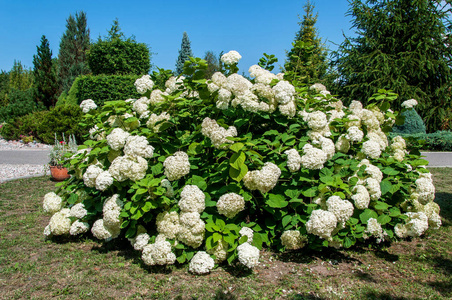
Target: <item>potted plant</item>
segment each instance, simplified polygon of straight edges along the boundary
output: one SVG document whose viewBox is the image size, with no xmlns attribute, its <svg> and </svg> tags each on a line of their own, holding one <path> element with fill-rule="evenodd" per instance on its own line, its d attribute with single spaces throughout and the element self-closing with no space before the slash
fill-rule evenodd
<svg viewBox="0 0 452 300">
<path fill-rule="evenodd" d="M 63 133 L 63 141 L 58 141 L 56 134 L 55 135 L 55 142 L 54 146 L 51 150 L 49 156 L 50 160 L 49 165 L 51 173 L 52 178 L 57 181 L 62 181 L 70 177 L 68 170 L 65 166 L 69 157 L 70 157 L 77 152 L 77 146 L 74 135 L 71 135 L 67 144 Z"/>
</svg>

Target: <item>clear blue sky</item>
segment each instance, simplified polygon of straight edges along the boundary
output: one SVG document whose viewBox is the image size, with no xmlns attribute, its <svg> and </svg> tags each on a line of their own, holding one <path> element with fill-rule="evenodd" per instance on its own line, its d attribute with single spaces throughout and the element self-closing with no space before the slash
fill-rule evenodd
<svg viewBox="0 0 452 300">
<path fill-rule="evenodd" d="M 78 11 L 86 11 L 91 40 L 106 35 L 114 19 L 118 18 L 121 29 L 127 37 L 134 35 L 138 42 L 146 43 L 154 54 L 151 63 L 161 68 L 174 69 L 184 30 L 188 33 L 194 55 L 202 58 L 207 50 L 211 50 L 218 54 L 222 51 L 237 50 L 243 57 L 239 64 L 240 72 L 247 72 L 249 66 L 256 64 L 263 53 L 274 54 L 279 60 L 278 65 L 284 64 L 286 50 L 290 50 L 295 34 L 299 30 L 298 15 L 302 16 L 305 0 L 283 0 L 279 1 L 261 0 L 229 0 L 187 1 L 173 0 L 169 1 L 99 0 L 0 0 L 0 70 L 10 71 L 15 60 L 21 61 L 26 67 L 32 67 L 32 59 L 42 35 L 46 35 L 55 58 L 58 54 L 60 40 L 65 30 L 66 20 L 70 14 L 74 15 Z M 345 16 L 348 9 L 348 0 L 319 0 L 312 1 L 319 16 L 316 25 L 319 35 L 330 49 L 337 49 L 333 43 L 340 44 L 343 40 L 342 31 L 348 36 L 352 35 L 350 17 Z"/>
</svg>

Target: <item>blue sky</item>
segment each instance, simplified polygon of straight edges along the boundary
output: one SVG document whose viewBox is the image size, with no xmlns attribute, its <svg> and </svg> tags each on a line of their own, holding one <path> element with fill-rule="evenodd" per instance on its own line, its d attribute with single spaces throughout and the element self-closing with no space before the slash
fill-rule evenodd
<svg viewBox="0 0 452 300">
<path fill-rule="evenodd" d="M 260 0 L 249 0 L 173 1 L 143 1 L 63 0 L 0 0 L 0 39 L 2 43 L 0 50 L 0 69 L 8 71 L 12 68 L 14 60 L 18 60 L 28 67 L 32 67 L 32 59 L 42 35 L 46 35 L 55 58 L 58 54 L 60 40 L 65 30 L 66 20 L 70 14 L 74 15 L 78 11 L 86 11 L 91 40 L 106 35 L 114 19 L 118 18 L 122 31 L 127 37 L 133 34 L 138 42 L 146 43 L 154 54 L 152 58 L 152 64 L 164 69 L 174 69 L 184 30 L 188 33 L 194 55 L 202 58 L 207 50 L 211 50 L 218 54 L 222 51 L 237 50 L 243 57 L 239 64 L 240 72 L 247 72 L 249 66 L 256 64 L 263 53 L 275 54 L 279 61 L 277 65 L 284 65 L 285 50 L 290 50 L 295 34 L 299 30 L 298 15 L 302 16 L 305 0 L 284 0 L 280 1 Z M 330 49 L 337 49 L 333 43 L 340 44 L 343 40 L 343 32 L 348 36 L 352 35 L 351 18 L 345 15 L 348 9 L 348 0 L 313 0 L 319 16 L 316 24 L 319 34 Z"/>
</svg>

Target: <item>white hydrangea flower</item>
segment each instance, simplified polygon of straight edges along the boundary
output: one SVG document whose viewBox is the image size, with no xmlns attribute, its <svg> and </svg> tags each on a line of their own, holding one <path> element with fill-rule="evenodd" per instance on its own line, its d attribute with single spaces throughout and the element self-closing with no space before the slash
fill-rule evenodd
<svg viewBox="0 0 452 300">
<path fill-rule="evenodd" d="M 237 64 L 242 57 L 237 51 L 233 50 L 232 50 L 227 53 L 223 54 L 221 57 L 221 61 L 226 65 L 230 65 Z"/>
<path fill-rule="evenodd" d="M 439 217 L 440 208 L 438 204 L 434 202 L 429 202 L 424 206 L 423 211 L 426 215 L 428 218 L 428 223 L 430 228 L 435 229 L 439 229 L 442 223 L 441 219 L 440 215 Z"/>
<path fill-rule="evenodd" d="M 86 170 L 84 174 L 83 173 L 83 178 L 84 184 L 88 187 L 95 187 L 96 183 L 96 178 L 104 171 L 99 166 L 95 165 L 90 165 Z"/>
<path fill-rule="evenodd" d="M 95 186 L 97 190 L 104 191 L 113 184 L 114 180 L 111 174 L 107 171 L 103 171 L 97 176 L 95 182 Z"/>
<path fill-rule="evenodd" d="M 220 89 L 220 87 L 214 83 L 212 82 L 208 82 L 207 85 L 207 87 L 210 93 L 212 94 Z"/>
<path fill-rule="evenodd" d="M 91 229 L 91 231 L 94 236 L 95 237 L 100 240 L 104 240 L 108 241 L 112 239 L 113 237 L 111 232 L 105 227 L 103 223 L 103 219 L 97 219 L 99 220 L 95 221 Z"/>
<path fill-rule="evenodd" d="M 270 162 L 266 162 L 261 170 L 250 171 L 244 176 L 243 180 L 246 187 L 251 190 L 258 190 L 262 192 L 262 193 L 266 193 L 275 187 L 281 174 L 281 171 L 278 166 Z"/>
<path fill-rule="evenodd" d="M 373 140 L 369 140 L 365 142 L 364 142 L 362 146 L 362 152 L 367 156 L 373 159 L 377 159 L 380 157 L 381 153 L 381 151 L 379 143 Z"/>
<path fill-rule="evenodd" d="M 296 230 L 287 230 L 286 232 L 285 230 L 281 236 L 281 242 L 284 247 L 289 250 L 293 250 L 300 249 L 304 247 L 306 241 L 301 235 L 300 231 Z"/>
<path fill-rule="evenodd" d="M 327 155 L 323 150 L 316 148 L 309 144 L 306 144 L 303 148 L 304 154 L 301 158 L 301 163 L 303 167 L 309 169 L 313 170 L 318 169 L 322 169 L 324 164 L 327 160 Z"/>
<path fill-rule="evenodd" d="M 163 123 L 160 123 L 156 125 L 156 123 L 164 121 L 164 120 L 169 121 L 171 117 L 167 112 L 164 112 L 158 115 L 154 114 L 151 114 L 146 124 L 148 128 L 152 129 L 155 133 L 159 132 L 160 128 L 161 127 Z"/>
<path fill-rule="evenodd" d="M 146 233 L 140 233 L 142 234 L 137 234 L 135 241 L 133 245 L 134 249 L 138 251 L 142 251 L 144 248 L 144 247 L 148 245 L 150 238 L 150 236 Z"/>
<path fill-rule="evenodd" d="M 254 233 L 253 229 L 252 229 L 248 227 L 242 227 L 239 233 L 242 236 L 247 236 L 248 238 L 246 242 L 251 244 L 253 241 Z"/>
<path fill-rule="evenodd" d="M 82 234 L 88 231 L 89 229 L 90 228 L 88 223 L 87 222 L 83 222 L 79 220 L 76 220 L 71 226 L 69 231 L 70 235 L 76 236 L 77 235 Z"/>
<path fill-rule="evenodd" d="M 367 138 L 376 142 L 380 145 L 380 150 L 383 151 L 384 151 L 389 144 L 387 137 L 385 134 L 385 133 L 378 129 L 379 130 L 373 130 L 368 132 L 367 134 Z"/>
<path fill-rule="evenodd" d="M 136 88 L 138 93 L 143 94 L 149 90 L 153 89 L 154 83 L 151 79 L 150 75 L 143 75 L 143 76 L 137 79 L 134 84 Z"/>
<path fill-rule="evenodd" d="M 120 226 L 122 222 L 122 218 L 120 216 L 121 211 L 124 205 L 123 201 L 119 199 L 119 194 L 116 194 L 111 197 L 107 199 L 103 206 L 103 223 L 104 227 L 108 228 L 112 234 L 120 231 Z"/>
<path fill-rule="evenodd" d="M 396 150 L 395 150 L 393 155 L 392 157 L 396 160 L 400 162 L 403 161 L 404 158 L 406 153 L 404 150 L 400 150 L 398 149 Z"/>
<path fill-rule="evenodd" d="M 353 189 L 354 194 L 350 197 L 354 202 L 356 208 L 363 210 L 363 209 L 368 208 L 370 201 L 370 196 L 368 191 L 366 187 L 362 185 L 356 185 Z"/>
<path fill-rule="evenodd" d="M 169 78 L 165 84 L 166 88 L 167 86 L 167 91 L 165 91 L 169 94 L 171 94 L 178 90 L 179 90 L 179 88 L 183 86 L 183 80 L 186 78 L 183 76 L 178 76 L 177 78 L 173 76 Z"/>
<path fill-rule="evenodd" d="M 202 131 L 201 129 L 202 134 L 210 139 L 213 146 L 218 149 L 227 149 L 228 146 L 220 146 L 223 144 L 231 144 L 235 142 L 227 139 L 227 137 L 233 137 L 237 136 L 237 131 L 235 127 L 231 126 L 227 129 L 224 128 L 218 125 L 216 121 L 207 117 L 203 120 L 202 125 Z"/>
<path fill-rule="evenodd" d="M 90 110 L 95 109 L 98 107 L 92 99 L 86 99 L 88 100 L 83 100 L 80 105 L 80 109 L 81 108 L 83 113 L 88 113 Z"/>
<path fill-rule="evenodd" d="M 132 246 L 134 245 L 138 236 L 139 235 L 145 233 L 147 233 L 147 231 L 142 225 L 138 225 L 137 227 L 136 234 L 134 238 L 128 238 L 128 239 Z"/>
<path fill-rule="evenodd" d="M 334 213 L 320 209 L 312 211 L 310 218 L 306 223 L 306 228 L 307 232 L 318 236 L 322 238 L 327 239 L 331 238 L 331 234 L 337 225 L 337 219 Z"/>
<path fill-rule="evenodd" d="M 244 210 L 245 208 L 245 201 L 243 197 L 235 193 L 228 193 L 226 194 L 221 196 L 216 204 L 217 209 L 220 214 L 224 215 L 228 218 L 232 218 L 236 216 L 239 212 Z"/>
<path fill-rule="evenodd" d="M 186 245 L 191 246 L 189 247 L 197 248 L 201 246 L 204 240 L 205 232 L 205 224 L 200 218 L 200 214 L 196 212 L 186 212 L 180 214 L 180 224 L 179 231 L 177 235 L 177 239 Z"/>
<path fill-rule="evenodd" d="M 310 90 L 314 90 L 319 93 L 323 91 L 327 91 L 326 87 L 322 84 L 320 83 L 316 83 L 310 86 Z"/>
<path fill-rule="evenodd" d="M 351 126 L 355 126 L 359 128 L 360 128 L 361 124 L 361 119 L 358 115 L 352 114 L 351 114 L 346 117 L 351 121 L 349 121 L 345 124 L 346 128 L 353 127 Z"/>
<path fill-rule="evenodd" d="M 190 172 L 190 164 L 188 159 L 188 155 L 182 151 L 176 151 L 173 155 L 166 158 L 163 164 L 165 168 L 164 174 L 170 182 L 179 179 L 186 175 Z"/>
<path fill-rule="evenodd" d="M 175 239 L 179 231 L 180 222 L 179 221 L 179 217 L 178 213 L 174 211 L 170 212 L 165 211 L 157 215 L 156 222 L 157 227 L 157 231 L 161 234 L 163 234 L 170 239 Z"/>
<path fill-rule="evenodd" d="M 375 237 L 377 241 L 377 243 L 384 241 L 385 237 L 386 235 L 387 237 L 387 233 L 382 229 L 381 224 L 378 223 L 377 219 L 373 218 L 370 218 L 367 223 L 367 228 L 366 228 L 364 237 L 365 239 L 369 237 Z"/>
<path fill-rule="evenodd" d="M 132 136 L 132 135 L 128 137 L 124 146 L 124 153 L 129 156 L 132 157 L 136 157 L 138 156 L 146 158 L 151 158 L 153 155 L 154 151 L 154 147 L 150 145 L 149 144 L 148 140 L 143 136 Z"/>
<path fill-rule="evenodd" d="M 222 87 L 228 90 L 237 96 L 237 95 L 241 95 L 250 90 L 250 89 L 253 85 L 251 82 L 244 77 L 235 73 L 226 78 L 226 81 Z"/>
<path fill-rule="evenodd" d="M 296 172 L 300 170 L 301 166 L 301 157 L 299 153 L 296 149 L 289 149 L 291 150 L 287 150 L 283 153 L 287 155 L 287 165 L 290 171 L 292 172 Z"/>
<path fill-rule="evenodd" d="M 194 185 L 185 185 L 181 193 L 181 198 L 178 204 L 182 212 L 196 212 L 201 213 L 205 208 L 205 197 L 204 193 L 200 190 L 198 186 Z"/>
<path fill-rule="evenodd" d="M 72 222 L 69 218 L 70 209 L 66 208 L 62 208 L 59 212 L 56 212 L 51 218 L 49 222 L 49 228 L 53 236 L 54 235 L 62 235 L 69 234 Z"/>
<path fill-rule="evenodd" d="M 130 135 L 129 133 L 120 128 L 114 128 L 108 136 L 106 137 L 108 145 L 114 150 L 119 150 L 123 148 L 125 143 L 127 139 Z"/>
<path fill-rule="evenodd" d="M 403 107 L 407 109 L 412 108 L 418 104 L 417 100 L 413 99 L 410 99 L 405 101 L 400 105 Z"/>
<path fill-rule="evenodd" d="M 363 106 L 361 102 L 354 100 L 353 100 L 350 105 L 349 108 L 351 110 L 356 114 L 362 110 L 363 108 Z"/>
<path fill-rule="evenodd" d="M 428 218 L 425 213 L 421 212 L 408 212 L 404 214 L 409 217 L 405 220 L 405 224 L 397 224 L 395 228 L 395 232 L 398 237 L 403 238 L 409 236 L 414 237 L 418 237 L 422 235 L 428 228 Z"/>
<path fill-rule="evenodd" d="M 50 227 L 48 224 L 44 229 L 43 233 L 46 239 L 49 238 L 51 238 L 52 234 L 51 229 L 50 231 Z"/>
<path fill-rule="evenodd" d="M 288 117 L 289 118 L 293 118 L 296 114 L 296 106 L 295 101 L 289 101 L 288 103 L 279 105 L 278 108 L 281 114 Z"/>
<path fill-rule="evenodd" d="M 344 223 L 353 215 L 354 209 L 352 203 L 346 200 L 342 200 L 339 196 L 332 196 L 327 199 L 326 204 L 329 212 L 332 212 L 336 217 L 338 223 Z"/>
<path fill-rule="evenodd" d="M 424 177 L 419 177 L 415 182 L 416 187 L 416 191 L 419 195 L 418 200 L 421 204 L 425 205 L 426 204 L 433 201 L 435 197 L 435 187 L 434 187 L 432 179 Z"/>
<path fill-rule="evenodd" d="M 220 72 L 216 72 L 212 75 L 211 79 L 214 84 L 220 87 L 223 87 L 227 82 L 227 77 L 223 74 Z"/>
<path fill-rule="evenodd" d="M 374 200 L 378 200 L 381 196 L 381 191 L 380 182 L 373 178 L 367 178 L 365 181 L 366 185 L 365 185 L 366 187 L 369 192 L 370 197 Z"/>
<path fill-rule="evenodd" d="M 344 136 L 346 135 L 341 135 L 337 141 L 336 142 L 335 147 L 337 151 L 342 153 L 346 153 L 348 152 L 350 148 L 350 144 L 349 140 Z"/>
<path fill-rule="evenodd" d="M 44 196 L 43 207 L 44 212 L 53 214 L 59 211 L 62 207 L 62 198 L 57 195 L 57 194 L 53 192 L 49 192 Z"/>
<path fill-rule="evenodd" d="M 400 136 L 396 136 L 392 139 L 391 144 L 391 149 L 394 150 L 405 150 L 406 148 L 406 143 L 404 138 Z"/>
<path fill-rule="evenodd" d="M 222 88 L 220 88 L 218 92 L 218 100 L 216 103 L 217 108 L 224 110 L 229 108 L 229 104 L 232 98 L 232 94 L 229 90 Z"/>
<path fill-rule="evenodd" d="M 140 180 L 144 178 L 146 174 L 146 170 L 148 169 L 148 164 L 147 160 L 139 156 L 133 157 L 127 155 L 123 156 L 119 156 L 114 159 L 111 164 L 108 171 L 109 171 L 113 178 L 120 182 L 124 181 L 128 179 L 133 180 L 131 181 L 136 181 Z"/>
<path fill-rule="evenodd" d="M 158 89 L 156 89 L 152 91 L 149 99 L 151 105 L 156 105 L 156 104 L 164 102 L 166 100 L 164 96 L 168 96 L 168 94 Z"/>
<path fill-rule="evenodd" d="M 149 99 L 146 97 L 141 97 L 133 103 L 132 107 L 133 111 L 135 111 L 140 118 L 145 118 L 149 113 L 149 109 L 150 99 Z"/>
<path fill-rule="evenodd" d="M 189 266 L 189 271 L 194 274 L 208 274 L 213 268 L 215 264 L 214 260 L 204 251 L 199 251 L 194 255 L 190 261 Z"/>
<path fill-rule="evenodd" d="M 259 249 L 256 247 L 247 242 L 245 242 L 237 247 L 238 253 L 238 258 L 240 263 L 251 269 L 258 265 L 259 261 Z"/>
<path fill-rule="evenodd" d="M 309 124 L 308 125 L 309 128 L 315 131 L 318 131 L 324 129 L 328 124 L 328 122 L 327 117 L 325 113 L 321 111 L 315 111 L 306 115 L 305 121 Z"/>
<path fill-rule="evenodd" d="M 255 72 L 253 72 L 254 76 L 250 74 L 251 76 L 255 77 L 255 82 L 263 84 L 268 85 L 275 79 L 278 79 L 276 75 L 267 70 L 261 68 L 261 70 L 257 70 L 257 68 L 252 70 Z M 252 68 L 251 66 L 250 70 Z"/>
<path fill-rule="evenodd" d="M 368 130 L 376 130 L 380 129 L 380 123 L 373 111 L 371 111 L 367 109 L 363 109 L 359 112 L 359 116 L 361 120 L 361 123 L 366 126 Z"/>
<path fill-rule="evenodd" d="M 214 247 L 206 251 L 208 253 L 215 256 L 215 263 L 219 264 L 220 263 L 226 260 L 227 258 L 228 243 L 221 239 L 222 240 L 219 240 L 217 245 Z"/>
<path fill-rule="evenodd" d="M 288 103 L 293 101 L 293 97 L 295 96 L 296 90 L 295 92 L 295 87 L 287 81 L 283 80 L 279 82 L 272 88 L 275 96 L 275 98 L 279 104 L 283 105 L 288 104 Z"/>
<path fill-rule="evenodd" d="M 147 265 L 163 265 L 174 264 L 176 260 L 176 255 L 172 252 L 171 245 L 168 241 L 162 239 L 156 240 L 157 241 L 153 244 L 146 245 L 143 249 L 142 256 L 143 262 Z"/>
<path fill-rule="evenodd" d="M 335 145 L 333 141 L 329 138 L 326 138 L 322 136 L 319 139 L 319 143 L 322 150 L 326 155 L 327 156 L 327 160 L 329 160 L 334 156 L 335 152 Z"/>
<path fill-rule="evenodd" d="M 364 133 L 356 126 L 352 126 L 347 129 L 347 133 L 345 137 L 352 142 L 361 142 L 364 136 Z"/>
<path fill-rule="evenodd" d="M 88 213 L 83 203 L 78 203 L 71 207 L 69 215 L 70 217 L 74 217 L 79 219 L 83 219 L 87 214 Z"/>
</svg>

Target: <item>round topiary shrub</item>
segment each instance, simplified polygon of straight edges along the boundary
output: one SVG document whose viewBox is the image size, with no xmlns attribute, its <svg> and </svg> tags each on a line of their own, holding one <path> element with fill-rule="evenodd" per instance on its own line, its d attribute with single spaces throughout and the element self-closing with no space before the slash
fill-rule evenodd
<svg viewBox="0 0 452 300">
<path fill-rule="evenodd" d="M 394 133 L 403 134 L 407 134 L 426 133 L 426 127 L 421 117 L 416 111 L 413 106 L 402 110 L 401 114 L 404 118 L 404 124 L 402 125 L 396 125 L 392 128 Z"/>
<path fill-rule="evenodd" d="M 383 129 L 393 124 L 396 114 L 378 107 L 388 105 L 384 102 L 365 108 L 356 100 L 347 108 L 318 84 L 308 88 L 295 87 L 280 74 L 276 75 L 256 65 L 250 68 L 251 81 L 235 73 L 240 56 L 236 51 L 224 54 L 225 73 L 215 73 L 210 80 L 203 80 L 207 62 L 193 57 L 186 65 L 184 76 L 170 78 L 166 83 L 166 90 L 157 89 L 147 74 L 134 83 L 143 98 L 106 102 L 104 106 L 88 110 L 89 102 L 81 104 L 87 111 L 84 122 L 91 125 L 91 139 L 79 147 L 79 153 L 71 159 L 72 177 L 59 186 L 58 195 L 47 194 L 43 205 L 53 215 L 44 231 L 45 236 L 74 235 L 90 232 L 96 238 L 107 242 L 116 238 L 127 238 L 135 250 L 141 251 L 144 264 L 162 265 L 190 262 L 189 271 L 200 274 L 209 272 L 215 265 L 226 261 L 230 264 L 237 262 L 249 268 L 258 265 L 260 249 L 265 246 L 277 250 L 296 250 L 304 247 L 319 249 L 323 247 L 348 248 L 357 243 L 378 243 L 422 234 L 429 228 L 438 228 L 441 224 L 438 205 L 433 202 L 434 192 L 431 175 L 425 167 L 427 161 L 405 151 L 405 139 L 397 137 L 389 141 Z"/>
</svg>

